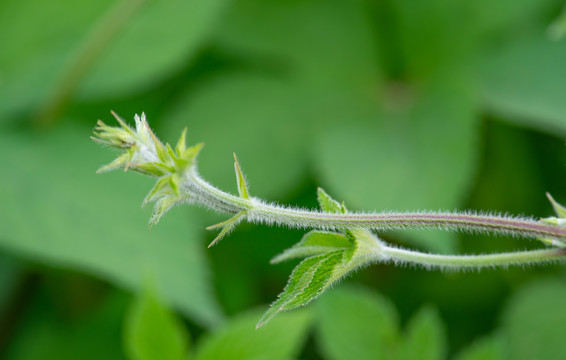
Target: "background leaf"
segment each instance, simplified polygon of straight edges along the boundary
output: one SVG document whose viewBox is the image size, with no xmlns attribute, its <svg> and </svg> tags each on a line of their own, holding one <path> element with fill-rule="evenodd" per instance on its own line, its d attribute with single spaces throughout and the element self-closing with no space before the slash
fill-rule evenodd
<svg viewBox="0 0 566 360">
<path fill-rule="evenodd" d="M 98 176 L 93 172 L 104 162 L 105 152 L 87 138 L 91 130 L 75 125 L 47 133 L 23 134 L 19 132 L 1 132 L 0 151 L 6 154 L 4 163 L 13 175 L 0 177 L 0 193 L 5 205 L 0 208 L 0 217 L 4 220 L 0 243 L 3 248 L 19 255 L 65 267 L 70 266 L 106 279 L 126 288 L 136 289 L 147 276 L 154 278 L 166 301 L 205 325 L 219 323 L 221 316 L 212 294 L 207 267 L 198 238 L 198 231 L 204 228 L 192 210 L 186 209 L 172 212 L 168 219 L 151 231 L 147 230 L 148 211 L 141 211 L 139 207 L 144 194 L 151 188 L 151 180 L 131 174 L 112 174 Z"/>
<path fill-rule="evenodd" d="M 317 316 L 317 342 L 321 352 L 329 360 L 354 359 L 394 359 L 398 340 L 399 324 L 398 316 L 395 308 L 389 301 L 372 291 L 358 288 L 339 287 L 321 297 L 316 306 Z"/>
<path fill-rule="evenodd" d="M 151 360 L 155 359 L 174 360 L 188 359 L 188 352 L 189 334 L 186 332 L 178 318 L 160 303 L 156 296 L 151 290 L 147 289 L 144 293 L 139 295 L 132 304 L 126 321 L 125 332 L 125 347 L 131 360 Z"/>
<path fill-rule="evenodd" d="M 413 315 L 407 326 L 407 327 L 400 351 L 403 359 L 421 359 L 432 360 L 436 359 L 440 360 L 446 358 L 447 348 L 446 332 L 443 322 L 438 313 L 434 308 L 428 307 L 424 307 Z"/>
<path fill-rule="evenodd" d="M 566 331 L 566 312 L 562 311 L 563 300 L 566 296 L 566 286 L 563 281 L 555 280 L 537 281 L 537 282 L 523 288 L 512 298 L 503 316 L 503 322 L 502 326 L 504 339 L 509 350 L 509 358 L 516 359 L 531 359 L 535 357 L 541 357 L 547 359 L 563 359 L 566 355 L 566 348 L 563 341 L 563 335 Z"/>
<path fill-rule="evenodd" d="M 256 330 L 256 324 L 263 311 L 259 310 L 244 313 L 230 320 L 226 325 L 204 338 L 198 346 L 197 360 L 214 360 L 219 359 L 234 360 L 239 359 L 244 360 L 272 360 L 295 359 L 305 342 L 312 318 L 308 311 L 302 310 L 282 314 L 265 326 Z"/>
</svg>

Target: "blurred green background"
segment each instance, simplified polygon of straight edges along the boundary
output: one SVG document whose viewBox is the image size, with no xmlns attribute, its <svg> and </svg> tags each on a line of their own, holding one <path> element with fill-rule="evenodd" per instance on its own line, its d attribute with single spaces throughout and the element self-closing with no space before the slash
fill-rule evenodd
<svg viewBox="0 0 566 360">
<path fill-rule="evenodd" d="M 198 166 L 204 177 L 225 190 L 236 192 L 232 153 L 236 151 L 253 195 L 277 202 L 311 208 L 316 206 L 315 187 L 321 186 L 353 210 L 469 209 L 539 217 L 552 215 L 544 193 L 548 190 L 559 202 L 566 202 L 566 50 L 564 1 L 547 0 L 454 1 L 448 0 L 163 0 L 79 1 L 0 0 L 0 151 L 3 157 L 0 189 L 0 358 L 15 359 L 565 359 L 566 269 L 563 265 L 453 273 L 380 265 L 360 271 L 303 310 L 286 313 L 259 331 L 253 330 L 261 314 L 282 289 L 294 264 L 270 266 L 268 259 L 300 239 L 303 231 L 244 225 L 213 249 L 205 249 L 214 236 L 203 228 L 225 218 L 199 208 L 174 208 L 159 225 L 148 231 L 149 210 L 139 207 L 153 180 L 127 173 L 95 174 L 113 155 L 88 139 L 97 119 L 112 123 L 110 109 L 129 121 L 144 110 L 153 128 L 165 141 L 174 142 L 187 125 L 190 143 L 205 142 Z M 438 253 L 482 253 L 536 247 L 534 243 L 518 239 L 419 231 L 380 234 L 391 243 Z"/>
</svg>

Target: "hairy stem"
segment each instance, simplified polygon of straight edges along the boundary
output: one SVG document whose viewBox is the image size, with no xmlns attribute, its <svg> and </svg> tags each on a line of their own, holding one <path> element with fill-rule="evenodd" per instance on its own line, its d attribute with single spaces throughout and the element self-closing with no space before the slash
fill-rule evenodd
<svg viewBox="0 0 566 360">
<path fill-rule="evenodd" d="M 393 262 L 418 264 L 425 267 L 454 268 L 452 269 L 475 268 L 517 265 L 532 265 L 536 263 L 553 262 L 562 259 L 566 256 L 566 249 L 555 249 L 557 248 L 504 253 L 477 255 L 445 255 L 429 254 L 405 249 L 390 247 L 386 247 L 380 250 L 379 255 L 389 257 Z"/>
<path fill-rule="evenodd" d="M 547 237 L 566 242 L 566 228 L 533 220 L 506 216 L 442 212 L 398 212 L 376 213 L 331 213 L 303 210 L 266 203 L 254 198 L 249 200 L 226 193 L 208 183 L 199 176 L 195 169 L 187 173 L 186 189 L 196 202 L 222 212 L 235 214 L 243 210 L 247 210 L 247 218 L 249 222 L 285 225 L 304 228 L 341 229 L 352 227 L 357 227 L 381 230 L 386 229 L 421 228 L 437 228 L 464 231 L 495 233 L 530 238 Z"/>
</svg>

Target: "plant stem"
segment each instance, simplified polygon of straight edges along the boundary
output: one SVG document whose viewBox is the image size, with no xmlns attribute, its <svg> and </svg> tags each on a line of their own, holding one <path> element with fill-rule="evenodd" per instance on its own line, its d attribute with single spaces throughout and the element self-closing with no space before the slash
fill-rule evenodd
<svg viewBox="0 0 566 360">
<path fill-rule="evenodd" d="M 247 209 L 247 219 L 251 222 L 284 225 L 301 228 L 342 229 L 353 227 L 357 227 L 381 230 L 388 229 L 419 228 L 439 228 L 460 231 L 483 232 L 502 234 L 530 238 L 536 238 L 543 237 L 555 239 L 561 242 L 566 241 L 566 228 L 533 220 L 507 216 L 445 212 L 398 212 L 376 213 L 330 213 L 305 210 L 270 204 L 254 198 L 249 200 L 229 194 L 211 185 L 200 177 L 195 169 L 186 173 L 187 177 L 184 183 L 184 188 L 194 201 L 221 212 L 235 214 Z"/>
<path fill-rule="evenodd" d="M 417 264 L 426 267 L 434 267 L 460 269 L 465 268 L 476 268 L 515 265 L 532 265 L 536 263 L 549 262 L 557 261 L 566 257 L 566 249 L 549 249 L 480 255 L 442 255 L 430 254 L 386 246 L 381 249 L 378 256 L 383 257 L 388 257 L 394 262 Z"/>
</svg>

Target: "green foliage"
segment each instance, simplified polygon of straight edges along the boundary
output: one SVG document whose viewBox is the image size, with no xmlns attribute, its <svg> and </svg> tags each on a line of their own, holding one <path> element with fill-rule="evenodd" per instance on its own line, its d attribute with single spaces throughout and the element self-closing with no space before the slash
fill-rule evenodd
<svg viewBox="0 0 566 360">
<path fill-rule="evenodd" d="M 140 178 L 126 179 L 111 176 L 103 181 L 92 172 L 100 163 L 101 153 L 93 149 L 93 144 L 84 138 L 90 129 L 80 126 L 66 126 L 48 134 L 0 133 L 0 149 L 4 154 L 4 166 L 10 169 L 12 176 L 0 176 L 0 194 L 6 206 L 0 207 L 0 216 L 3 220 L 1 243 L 4 248 L 32 259 L 61 266 L 78 268 L 129 289 L 139 288 L 144 277 L 151 276 L 158 283 L 165 300 L 206 326 L 218 323 L 222 316 L 213 297 L 206 260 L 198 242 L 197 228 L 190 226 L 185 219 L 197 217 L 189 210 L 179 210 L 158 228 L 149 232 L 146 226 L 148 216 L 139 210 L 139 193 L 147 190 L 148 184 Z"/>
<path fill-rule="evenodd" d="M 172 360 L 188 359 L 188 334 L 184 328 L 182 323 L 167 309 L 163 306 L 152 291 L 146 289 L 145 293 L 139 295 L 131 306 L 125 326 L 125 347 L 131 360 L 151 360 L 155 359 Z"/>
<path fill-rule="evenodd" d="M 312 315 L 304 310 L 281 315 L 267 326 L 257 329 L 255 325 L 261 312 L 255 311 L 244 313 L 233 319 L 227 324 L 212 334 L 205 337 L 199 344 L 196 359 L 201 360 L 214 360 L 218 359 L 235 360 L 280 360 L 296 358 L 305 342 L 312 320 Z"/>
<path fill-rule="evenodd" d="M 503 316 L 503 323 L 504 339 L 509 350 L 509 358 L 521 360 L 537 357 L 548 359 L 563 359 L 566 355 L 563 336 L 566 331 L 566 313 L 561 309 L 566 293 L 566 285 L 560 280 L 548 280 L 534 283 L 518 292 L 510 302 Z"/>
<path fill-rule="evenodd" d="M 443 323 L 437 311 L 430 307 L 424 307 L 414 315 L 407 326 L 405 339 L 402 343 L 400 350 L 403 359 L 441 360 L 446 358 L 447 348 L 446 331 Z"/>
<path fill-rule="evenodd" d="M 317 304 L 316 308 L 318 319 L 316 331 L 317 341 L 324 356 L 330 360 L 363 359 L 394 359 L 397 350 L 399 333 L 399 322 L 397 313 L 393 303 L 371 291 L 363 289 L 350 289 L 342 287 L 323 296 Z"/>
<path fill-rule="evenodd" d="M 129 124 L 133 114 L 145 109 L 158 133 L 173 145 L 158 147 L 160 158 L 175 158 L 189 148 L 176 136 L 187 126 L 189 141 L 206 141 L 207 147 L 199 156 L 198 171 L 213 184 L 232 191 L 241 201 L 263 199 L 313 209 L 318 184 L 347 201 L 351 215 L 364 210 L 471 209 L 543 217 L 546 227 L 563 224 L 566 137 L 564 0 L 428 1 L 328 0 L 167 0 L 73 1 L 3 0 L 0 4 L 0 149 L 3 159 L 0 194 L 0 354 L 8 359 L 124 359 L 123 335 L 128 301 L 116 288 L 141 293 L 144 279 L 153 278 L 163 311 L 182 318 L 181 332 L 192 332 L 191 354 L 208 358 L 343 359 L 383 354 L 396 359 L 414 355 L 463 359 L 563 358 L 558 336 L 564 332 L 558 299 L 562 298 L 563 266 L 460 274 L 417 271 L 384 265 L 374 266 L 347 279 L 380 291 L 382 297 L 368 290 L 330 289 L 311 308 L 280 314 L 258 330 L 252 330 L 262 314 L 245 310 L 273 300 L 295 263 L 269 266 L 266 259 L 280 253 L 275 262 L 302 257 L 330 257 L 314 282 L 306 270 L 288 307 L 306 303 L 329 285 L 329 270 L 339 257 L 353 268 L 364 260 L 351 252 L 373 236 L 360 231 L 322 229 L 306 234 L 294 230 L 245 225 L 250 213 L 242 212 L 227 221 L 201 209 L 177 208 L 148 231 L 149 210 L 140 211 L 138 204 L 152 183 L 131 174 L 94 175 L 94 170 L 111 157 L 86 140 L 97 117 L 110 124 L 109 109 L 117 110 Z M 408 244 L 433 253 L 490 253 L 517 246 L 517 239 L 420 231 L 379 233 L 382 240 L 400 247 Z M 167 175 L 173 167 L 148 163 L 132 169 L 133 150 L 110 165 L 161 177 L 146 200 L 158 200 L 154 221 L 181 200 L 182 178 Z M 50 276 L 54 268 L 66 274 L 75 270 L 94 277 L 82 278 L 69 289 L 60 286 L 65 281 Z M 322 210 L 337 215 L 346 213 L 345 207 L 318 190 Z M 202 246 L 231 232 L 237 225 L 239 230 L 221 245 L 205 252 Z M 238 153 L 253 192 L 237 163 L 235 187 L 230 154 Z M 204 226 L 220 221 L 219 234 L 205 233 Z M 145 322 L 148 332 L 159 329 L 159 317 Z M 552 192 L 555 215 L 541 194 Z M 541 237 L 550 246 L 564 246 L 557 239 Z M 309 339 L 311 321 L 316 324 L 314 339 Z M 399 331 L 398 317 L 408 324 Z M 223 324 L 223 311 L 233 318 Z M 541 282 L 548 274 L 555 281 Z"/>
</svg>

